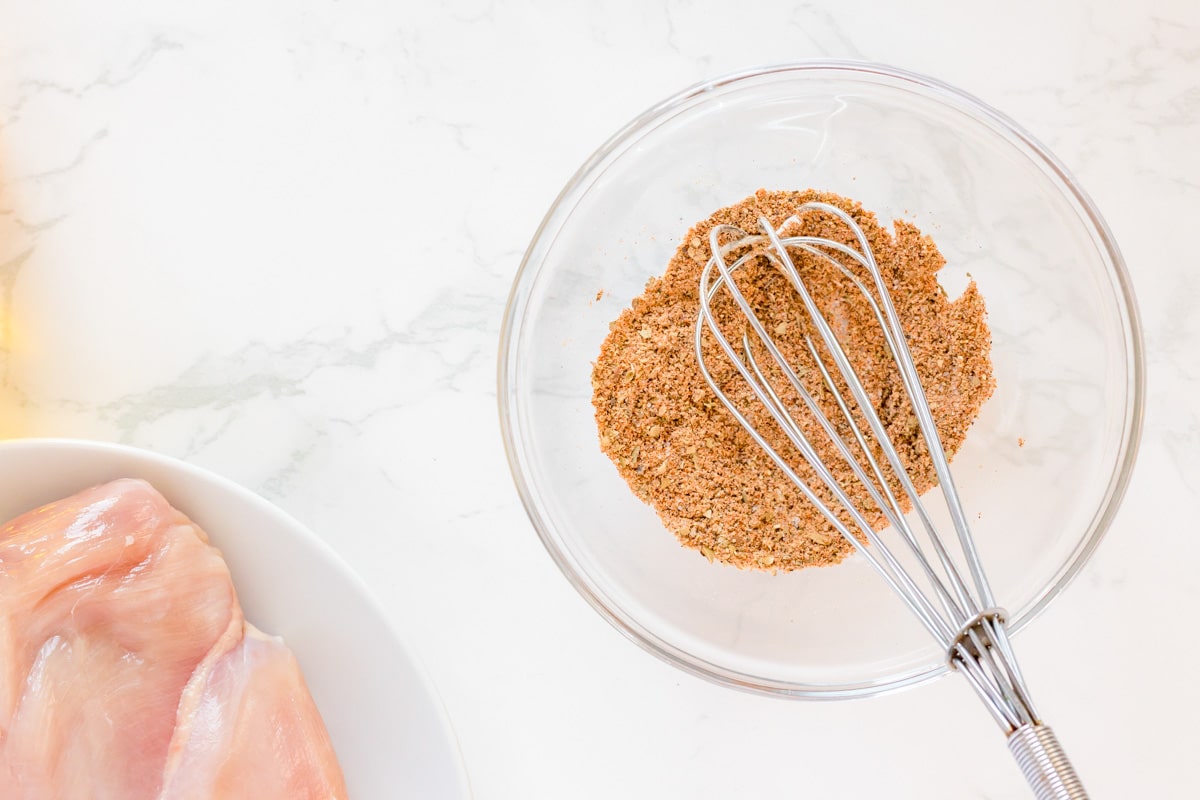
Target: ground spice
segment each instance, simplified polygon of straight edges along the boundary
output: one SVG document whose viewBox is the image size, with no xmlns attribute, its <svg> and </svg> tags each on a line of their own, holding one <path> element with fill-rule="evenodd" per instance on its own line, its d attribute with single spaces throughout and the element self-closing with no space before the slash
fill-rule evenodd
<svg viewBox="0 0 1200 800">
<path fill-rule="evenodd" d="M 853 548 L 781 472 L 720 403 L 700 374 L 693 349 L 699 276 L 709 257 L 708 232 L 716 224 L 730 224 L 755 233 L 760 214 L 777 227 L 803 203 L 819 200 L 845 209 L 865 232 L 896 306 L 946 451 L 953 456 L 994 385 L 984 302 L 973 281 L 957 299 L 949 300 L 935 277 L 945 262 L 932 240 L 907 221 L 894 222 L 894 236 L 857 202 L 830 193 L 761 191 L 739 203 L 720 210 L 688 231 L 662 277 L 654 278 L 612 325 L 593 370 L 593 401 L 601 446 L 638 497 L 654 507 L 665 524 L 683 544 L 710 558 L 740 567 L 780 571 L 837 563 Z M 799 257 L 796 265 L 806 285 L 834 327 L 919 492 L 936 485 L 934 468 L 869 304 L 835 269 L 813 257 Z M 850 435 L 805 346 L 805 334 L 816 337 L 799 298 L 776 269 L 760 259 L 739 272 L 738 285 L 829 418 L 836 421 L 843 436 Z M 706 363 L 723 389 L 808 483 L 818 489 L 820 481 L 773 423 L 710 336 L 704 343 Z M 826 463 L 879 530 L 886 522 L 790 387 L 780 393 Z M 809 213 L 800 219 L 805 232 L 855 245 L 846 229 L 829 215 Z M 730 341 L 740 342 L 744 323 L 726 297 L 714 304 L 714 315 Z M 817 492 L 832 501 L 822 486 Z"/>
</svg>

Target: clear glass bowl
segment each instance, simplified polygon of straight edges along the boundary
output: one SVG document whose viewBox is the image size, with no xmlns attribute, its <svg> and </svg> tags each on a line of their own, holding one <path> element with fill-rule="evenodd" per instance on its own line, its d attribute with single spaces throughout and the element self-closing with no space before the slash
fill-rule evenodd
<svg viewBox="0 0 1200 800">
<path fill-rule="evenodd" d="M 724 684 L 794 697 L 825 698 L 873 694 L 923 682 L 945 672 L 941 654 L 910 613 L 859 557 L 833 567 L 772 576 L 712 563 L 678 544 L 649 507 L 635 498 L 599 447 L 591 403 L 590 369 L 611 322 L 667 263 L 689 225 L 759 189 L 825 189 L 858 199 L 885 221 L 908 218 L 934 237 L 948 263 L 939 278 L 953 297 L 973 275 L 988 304 L 997 387 L 952 464 L 993 589 L 1019 631 L 1065 586 L 1089 556 L 1111 521 L 1131 473 L 1142 417 L 1143 363 L 1135 303 L 1121 256 L 1096 208 L 1063 166 L 1019 126 L 978 100 L 934 80 L 880 65 L 806 62 L 737 74 L 688 89 L 644 113 L 602 146 L 567 184 L 538 229 L 514 284 L 503 328 L 499 368 L 499 411 L 513 475 L 535 528 L 564 574 L 593 606 L 631 639 L 671 663 Z"/>
</svg>

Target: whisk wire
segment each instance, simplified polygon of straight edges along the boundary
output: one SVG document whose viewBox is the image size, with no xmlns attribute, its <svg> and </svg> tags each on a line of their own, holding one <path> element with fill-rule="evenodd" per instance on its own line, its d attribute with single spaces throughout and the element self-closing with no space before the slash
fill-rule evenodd
<svg viewBox="0 0 1200 800">
<path fill-rule="evenodd" d="M 858 281 L 838 263 L 834 265 L 850 277 L 867 298 L 884 332 L 887 344 L 899 369 L 928 448 L 965 558 L 980 596 L 980 605 L 986 608 L 994 606 L 994 598 L 968 527 L 966 518 L 927 398 L 923 389 L 893 304 L 864 233 L 842 209 L 828 204 L 815 203 L 810 206 L 829 212 L 848 226 L 862 248 L 862 254 L 847 252 L 849 248 L 837 247 L 866 268 L 874 281 L 884 308 L 887 324 L 880 318 L 879 307 Z M 1004 657 L 999 660 L 1003 667 L 1005 678 L 1023 701 L 1013 705 L 1024 722 L 1035 722 L 1037 718 L 1008 639 L 1007 631 L 995 618 L 984 620 L 989 640 L 996 645 Z M 934 547 L 939 551 L 939 558 L 944 552 L 940 540 L 927 523 Z M 976 647 L 990 663 L 994 663 L 990 650 L 975 640 Z M 951 584 L 957 586 L 962 580 L 956 575 L 951 575 Z M 942 560 L 948 573 L 954 569 L 951 562 Z M 914 502 L 924 520 L 923 507 Z M 789 218 L 798 224 L 798 216 Z"/>
<path fill-rule="evenodd" d="M 953 630 L 933 608 L 859 510 L 849 499 L 837 480 L 817 455 L 807 437 L 801 435 L 793 439 L 790 434 L 798 432 L 785 410 L 775 403 L 755 378 L 751 370 L 738 355 L 713 318 L 710 305 L 711 295 L 724 286 L 744 314 L 760 340 L 767 345 L 771 338 L 733 280 L 731 267 L 719 258 L 712 260 L 702 274 L 700 292 L 705 301 L 700 304 L 703 325 L 697 325 L 695 338 L 697 351 L 701 350 L 703 329 L 711 332 L 721 348 L 781 429 L 863 531 L 882 557 L 882 562 L 853 535 L 838 516 L 792 468 L 787 462 L 762 436 L 718 385 L 701 357 L 698 363 L 705 379 L 723 404 L 822 515 L 858 550 L 904 600 L 939 642 L 948 646 Z M 710 288 L 711 271 L 714 266 L 721 273 L 721 282 Z M 779 363 L 787 363 L 771 341 L 768 348 Z M 751 256 L 743 256 L 734 266 L 745 265 Z M 712 241 L 714 252 L 719 252 L 719 243 Z M 715 229 L 710 235 L 714 241 L 719 233 Z"/>
<path fill-rule="evenodd" d="M 844 266 L 814 245 L 826 246 L 851 258 L 870 272 L 886 308 L 890 306 L 882 278 L 861 230 L 838 208 L 811 203 L 812 207 L 831 211 L 848 223 L 864 250 L 860 253 L 841 244 L 817 237 L 792 237 L 783 241 L 765 219 L 759 221 L 774 250 L 765 254 L 787 277 L 800 296 L 888 461 L 923 523 L 933 549 L 960 603 L 955 603 L 918 544 L 841 392 L 808 336 L 805 343 L 876 479 L 871 480 L 782 354 L 738 288 L 732 273 L 760 255 L 752 249 L 728 266 L 723 256 L 734 249 L 762 241 L 732 226 L 719 226 L 710 231 L 710 246 L 716 254 L 701 278 L 701 316 L 705 326 L 697 325 L 697 347 L 699 353 L 702 331 L 706 326 L 781 429 L 884 558 L 882 563 L 868 558 L 950 653 L 969 660 L 971 654 L 963 650 L 962 636 L 952 643 L 952 634 L 981 606 L 968 592 L 904 468 L 839 341 L 803 283 L 787 249 L 791 244 L 832 264 L 853 282 L 869 303 L 910 394 L 923 395 L 911 364 L 901 330 L 893 323 L 894 307 L 886 316 L 864 285 Z M 937 615 L 892 554 L 820 459 L 757 363 L 747 335 L 743 335 L 743 354 L 740 358 L 712 318 L 711 299 L 722 286 L 729 292 L 754 332 L 889 522 L 898 530 L 944 608 L 950 624 Z M 716 384 L 701 357 L 703 374 L 718 396 L 780 465 L 784 460 L 763 439 Z M 967 632 L 984 663 L 977 668 L 994 676 L 982 685 L 992 686 L 1002 674 L 1015 678 L 1011 670 L 1001 671 L 976 631 Z M 841 521 L 789 467 L 789 476 L 832 523 Z M 719 235 L 734 232 L 742 235 L 732 243 L 721 247 Z M 921 416 L 930 416 L 927 403 L 913 410 L 921 426 Z M 713 266 L 721 274 L 717 284 L 709 286 Z M 791 217 L 779 229 L 799 223 L 799 217 Z M 1002 627 L 995 638 L 997 644 L 1004 641 Z M 841 523 L 836 525 L 840 533 L 848 532 Z"/>
<path fill-rule="evenodd" d="M 954 484 L 948 461 L 924 391 L 895 308 L 864 232 L 844 210 L 826 203 L 811 203 L 810 207 L 830 213 L 848 226 L 859 243 L 866 261 L 866 266 L 876 286 L 890 330 L 896 334 L 894 354 L 922 433 L 925 438 L 957 534 L 983 607 L 994 606 L 994 599 L 975 546 L 970 536 L 966 516 Z"/>
<path fill-rule="evenodd" d="M 915 537 L 902 509 L 891 490 L 859 427 L 855 424 L 843 398 L 817 355 L 810 339 L 806 336 L 806 343 L 849 426 L 852 433 L 876 479 L 869 478 L 843 438 L 839 436 L 835 427 L 801 382 L 787 361 L 778 362 L 780 367 L 811 413 L 874 502 L 916 555 L 923 572 L 934 587 L 939 599 L 951 617 L 961 613 L 944 589 L 933 568 L 915 541 Z M 763 374 L 751 350 L 748 337 L 744 337 L 744 354 L 760 384 L 787 421 L 791 430 L 803 436 L 799 428 L 786 412 L 785 406 Z M 868 538 L 874 538 L 873 528 L 863 520 L 859 526 L 869 531 Z"/>
<path fill-rule="evenodd" d="M 921 522 L 939 562 L 950 578 L 949 582 L 957 597 L 958 605 L 951 601 L 945 588 L 934 572 L 905 517 L 903 511 L 877 461 L 866 443 L 863 433 L 855 422 L 844 397 L 824 364 L 810 338 L 805 336 L 806 345 L 821 375 L 825 385 L 838 406 L 872 471 L 887 498 L 893 514 L 888 515 L 889 522 L 900 532 L 943 602 L 943 606 L 951 619 L 956 621 L 967 618 L 974 603 L 968 593 L 964 591 L 957 570 L 942 543 L 935 533 L 932 522 L 924 506 L 907 480 L 907 473 L 901 473 L 901 483 Z M 872 494 L 872 498 L 879 505 L 879 500 Z"/>
<path fill-rule="evenodd" d="M 979 610 L 979 606 L 965 589 L 925 507 L 858 376 L 836 335 L 804 284 L 786 246 L 766 218 L 760 218 L 760 225 L 771 242 L 777 259 L 793 288 L 799 295 L 826 348 L 846 383 L 858 407 L 920 520 L 935 552 L 963 608 L 948 607 L 947 611 L 955 628 Z M 901 328 L 887 324 L 882 326 L 885 341 L 895 360 L 901 361 L 899 346 L 905 341 Z M 863 232 L 851 223 L 865 255 L 853 253 L 852 259 L 866 266 L 874 277 L 878 272 Z M 815 358 L 826 384 L 835 397 L 841 398 L 841 393 L 820 358 Z M 829 255 L 810 246 L 812 240 L 832 243 L 832 240 L 820 240 L 815 237 L 803 237 L 811 241 L 802 243 L 802 248 L 842 268 Z M 924 552 L 913 538 L 905 540 L 917 560 L 924 565 L 928 564 Z M 935 591 L 941 595 L 949 594 L 941 580 L 932 575 Z M 835 209 L 839 215 L 844 215 L 840 208 L 813 203 L 809 205 L 820 210 Z M 854 281 L 875 308 L 874 300 L 861 284 Z M 847 420 L 852 428 L 858 428 L 851 415 Z M 850 248 L 837 248 L 842 252 L 854 253 Z M 787 222 L 799 223 L 798 217 L 791 217 Z"/>
<path fill-rule="evenodd" d="M 752 235 L 733 225 L 716 225 L 708 232 L 711 257 L 701 273 L 699 310 L 693 343 L 703 378 L 727 410 L 798 490 L 898 595 L 946 653 L 947 664 L 962 674 L 1009 739 L 1009 746 L 1039 800 L 1086 800 L 1087 795 L 1054 737 L 1038 716 L 1007 636 L 1004 610 L 996 605 L 971 534 L 937 426 L 888 287 L 863 230 L 839 207 L 811 201 L 777 227 L 760 217 L 761 235 Z M 935 524 L 839 338 L 808 289 L 791 254 L 794 249 L 836 269 L 867 301 L 894 363 L 931 460 L 958 543 L 957 556 L 966 564 L 969 584 Z M 762 257 L 783 275 L 799 297 L 820 342 L 806 335 L 803 342 L 850 435 L 843 436 L 784 355 L 738 286 L 734 274 Z M 765 352 L 804 406 L 916 563 L 928 590 L 922 589 L 826 463 L 761 364 L 754 351 Z M 705 361 L 705 334 L 711 337 L 773 421 L 844 513 L 839 514 L 797 471 L 721 387 Z M 830 214 L 850 230 L 859 249 L 828 238 L 805 235 L 784 236 L 789 228 L 803 229 L 801 213 Z M 729 340 L 713 314 L 712 303 L 722 290 L 731 298 L 749 330 L 742 332 L 740 352 Z M 924 537 L 918 538 L 873 446 L 873 441 L 919 521 Z M 874 292 L 855 274 L 854 267 L 868 272 Z M 846 518 L 863 534 L 854 535 Z"/>
</svg>

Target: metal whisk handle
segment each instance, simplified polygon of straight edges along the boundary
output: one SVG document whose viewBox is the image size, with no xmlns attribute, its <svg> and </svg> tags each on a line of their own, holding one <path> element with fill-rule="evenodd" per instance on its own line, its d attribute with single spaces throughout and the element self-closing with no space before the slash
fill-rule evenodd
<svg viewBox="0 0 1200 800">
<path fill-rule="evenodd" d="M 1087 800 L 1088 796 L 1074 769 L 1050 727 L 1039 724 L 1028 724 L 1017 729 L 1008 737 L 1008 746 L 1038 800 Z"/>
</svg>

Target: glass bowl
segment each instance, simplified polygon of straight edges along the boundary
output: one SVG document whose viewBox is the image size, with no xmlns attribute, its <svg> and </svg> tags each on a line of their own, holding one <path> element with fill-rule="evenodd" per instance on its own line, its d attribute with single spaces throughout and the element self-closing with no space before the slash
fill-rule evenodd
<svg viewBox="0 0 1200 800">
<path fill-rule="evenodd" d="M 503 327 L 499 367 L 499 399 L 503 433 L 515 481 L 536 530 L 566 577 L 603 616 L 648 651 L 698 675 L 740 688 L 809 699 L 869 695 L 921 683 L 946 672 L 942 654 L 906 608 L 859 556 L 834 567 L 774 575 L 713 563 L 679 544 L 648 507 L 633 496 L 599 446 L 591 401 L 590 370 L 611 322 L 666 265 L 690 225 L 760 189 L 823 189 L 858 199 L 884 222 L 908 218 L 934 238 L 948 262 L 939 279 L 953 297 L 974 277 L 988 305 L 997 387 L 953 462 L 953 472 L 997 599 L 1010 610 L 1011 629 L 1022 629 L 1076 574 L 1108 527 L 1128 481 L 1138 442 L 1143 405 L 1143 360 L 1135 303 L 1120 253 L 1096 208 L 1064 167 L 1018 125 L 969 95 L 925 77 L 878 65 L 833 62 L 786 65 L 741 73 L 692 87 L 645 112 L 603 145 L 569 181 L 535 235 L 514 284 Z"/>
</svg>

